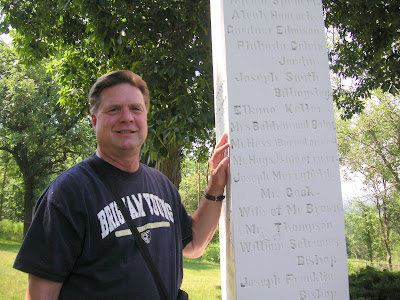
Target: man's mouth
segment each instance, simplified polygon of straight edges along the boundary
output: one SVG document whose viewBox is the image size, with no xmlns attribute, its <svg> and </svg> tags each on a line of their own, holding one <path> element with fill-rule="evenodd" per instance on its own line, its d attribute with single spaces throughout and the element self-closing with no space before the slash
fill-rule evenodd
<svg viewBox="0 0 400 300">
<path fill-rule="evenodd" d="M 127 134 L 128 133 L 135 133 L 135 131 L 125 130 L 123 131 L 117 131 L 117 133 Z"/>
</svg>

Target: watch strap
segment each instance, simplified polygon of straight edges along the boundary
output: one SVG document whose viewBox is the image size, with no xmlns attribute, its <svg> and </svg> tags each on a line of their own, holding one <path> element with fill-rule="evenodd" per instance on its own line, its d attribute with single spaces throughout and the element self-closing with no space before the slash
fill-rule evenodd
<svg viewBox="0 0 400 300">
<path fill-rule="evenodd" d="M 224 195 L 213 196 L 206 193 L 204 193 L 204 197 L 208 200 L 213 201 L 221 201 L 226 198 L 225 197 Z"/>
</svg>

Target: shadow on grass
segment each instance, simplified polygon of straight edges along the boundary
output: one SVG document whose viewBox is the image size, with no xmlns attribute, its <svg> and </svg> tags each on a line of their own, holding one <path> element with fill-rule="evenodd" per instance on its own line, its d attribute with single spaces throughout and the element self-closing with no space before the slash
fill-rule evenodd
<svg viewBox="0 0 400 300">
<path fill-rule="evenodd" d="M 212 270 L 219 269 L 219 264 L 208 262 L 203 260 L 195 259 L 189 259 L 185 258 L 184 261 L 184 268 L 194 270 Z"/>
<path fill-rule="evenodd" d="M 0 239 L 0 251 L 4 251 L 17 253 L 19 250 L 21 246 L 21 244 L 20 242 L 10 241 L 4 239 Z"/>
</svg>

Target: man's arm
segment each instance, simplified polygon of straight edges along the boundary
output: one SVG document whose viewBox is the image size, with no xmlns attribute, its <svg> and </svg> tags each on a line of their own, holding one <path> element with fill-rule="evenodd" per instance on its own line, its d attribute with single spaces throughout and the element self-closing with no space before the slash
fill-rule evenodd
<svg viewBox="0 0 400 300">
<path fill-rule="evenodd" d="M 62 283 L 50 281 L 37 277 L 33 275 L 29 274 L 28 281 L 28 285 L 25 297 L 25 300 L 57 300 L 62 286 Z"/>
<path fill-rule="evenodd" d="M 219 221 L 222 205 L 222 201 L 212 201 L 208 200 L 203 196 L 199 207 L 192 216 L 192 226 L 193 240 L 183 249 L 183 255 L 189 258 L 196 258 L 201 256 L 214 234 Z M 223 195 L 226 184 L 229 164 L 229 156 L 227 155 L 229 146 L 227 142 L 227 134 L 224 134 L 218 143 L 209 163 L 210 169 L 210 178 L 206 193 L 213 196 Z"/>
</svg>

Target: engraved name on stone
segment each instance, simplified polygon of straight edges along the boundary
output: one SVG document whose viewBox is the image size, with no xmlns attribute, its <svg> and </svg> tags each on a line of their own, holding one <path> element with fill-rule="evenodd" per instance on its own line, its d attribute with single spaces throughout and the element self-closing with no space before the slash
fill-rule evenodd
<svg viewBox="0 0 400 300">
<path fill-rule="evenodd" d="M 310 272 L 302 274 L 294 274 L 292 273 L 283 275 L 277 274 L 273 274 L 269 277 L 257 278 L 244 277 L 240 283 L 241 287 L 246 288 L 269 288 L 289 286 L 296 284 L 303 283 L 328 282 L 334 280 L 334 274 L 327 272 Z M 300 290 L 299 293 L 303 297 L 308 297 L 306 294 L 306 290 Z M 329 294 L 331 296 L 337 292 L 335 291 L 330 291 Z M 318 289 L 313 290 L 322 292 L 322 290 Z M 298 298 L 301 299 L 308 299 L 306 298 Z M 327 290 L 324 291 L 327 292 Z"/>
<path fill-rule="evenodd" d="M 332 214 L 340 212 L 344 212 L 342 206 L 338 204 L 323 204 L 307 203 L 303 205 L 295 204 L 285 204 L 287 205 L 280 204 L 268 209 L 262 206 L 245 206 L 239 207 L 240 217 L 243 218 L 267 217 L 282 216 L 289 216 L 303 214 L 310 215 L 318 213 L 319 214 Z"/>
<path fill-rule="evenodd" d="M 233 6 L 254 6 L 261 7 L 265 6 L 270 7 L 271 5 L 272 4 L 280 8 L 298 6 L 306 6 L 304 7 L 312 6 L 316 6 L 320 4 L 320 1 L 314 0 L 230 0 L 229 3 Z"/>
<path fill-rule="evenodd" d="M 232 179 L 235 183 L 246 184 L 253 184 L 258 185 L 262 184 L 266 182 L 273 182 L 285 180 L 289 181 L 302 181 L 319 180 L 330 179 L 335 178 L 329 168 L 317 168 L 313 169 L 309 169 L 296 172 L 276 170 L 256 170 L 256 172 L 248 174 L 243 171 L 239 171 L 233 174 L 232 175 Z M 332 161 L 336 160 L 336 157 L 331 157 Z"/>
</svg>

